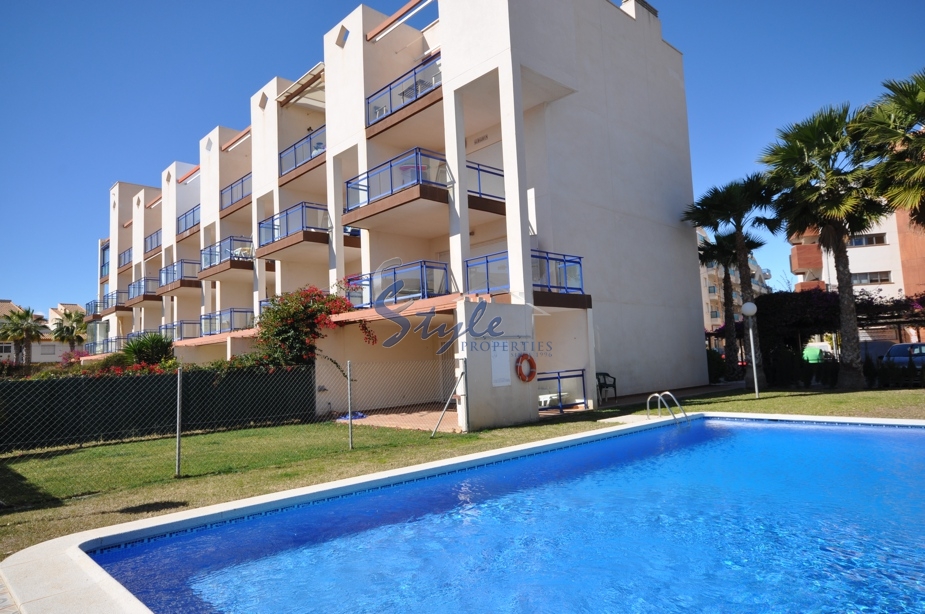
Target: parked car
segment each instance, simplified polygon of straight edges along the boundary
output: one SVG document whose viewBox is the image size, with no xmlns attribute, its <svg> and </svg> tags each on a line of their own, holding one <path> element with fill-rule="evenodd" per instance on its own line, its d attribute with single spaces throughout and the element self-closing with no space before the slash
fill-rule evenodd
<svg viewBox="0 0 925 614">
<path fill-rule="evenodd" d="M 883 358 L 883 363 L 890 362 L 895 366 L 900 367 L 908 366 L 910 356 L 916 369 L 925 367 L 925 343 L 901 343 L 896 344 L 889 348 Z"/>
</svg>

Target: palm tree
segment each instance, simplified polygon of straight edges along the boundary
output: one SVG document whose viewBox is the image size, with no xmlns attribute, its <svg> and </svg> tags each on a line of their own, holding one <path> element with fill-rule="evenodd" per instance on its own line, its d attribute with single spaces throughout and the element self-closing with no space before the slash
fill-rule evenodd
<svg viewBox="0 0 925 614">
<path fill-rule="evenodd" d="M 722 283 L 723 291 L 725 367 L 726 380 L 731 381 L 738 378 L 739 374 L 738 359 L 738 351 L 734 313 L 733 285 L 729 271 L 737 261 L 737 249 L 736 239 L 733 233 L 715 235 L 713 242 L 702 238 L 698 249 L 701 265 L 708 266 L 714 262 L 723 269 L 723 276 Z M 746 233 L 744 243 L 750 252 L 764 245 L 762 241 Z"/>
<path fill-rule="evenodd" d="M 789 237 L 818 231 L 821 248 L 833 255 L 839 296 L 841 344 L 839 386 L 851 389 L 864 387 L 854 295 L 847 246 L 848 239 L 853 235 L 865 232 L 890 212 L 884 199 L 876 197 L 872 172 L 865 164 L 864 144 L 852 136 L 851 128 L 858 114 L 845 105 L 825 107 L 807 119 L 778 130 L 778 140 L 765 149 L 761 161 L 770 166 L 772 179 L 779 183 L 780 192 L 775 201 L 776 218 Z"/>
<path fill-rule="evenodd" d="M 44 316 L 34 314 L 33 308 L 25 308 L 19 311 L 8 314 L 2 326 L 2 336 L 14 342 L 14 349 L 17 364 L 19 364 L 18 358 L 21 351 L 23 356 L 22 364 L 26 366 L 31 365 L 31 347 L 33 342 L 38 341 L 49 331 Z"/>
<path fill-rule="evenodd" d="M 62 313 L 60 319 L 56 319 L 52 331 L 53 337 L 56 341 L 68 343 L 70 352 L 74 352 L 77 344 L 84 344 L 87 328 L 84 319 L 84 314 L 78 311 L 72 312 L 66 309 Z"/>
<path fill-rule="evenodd" d="M 760 214 L 770 206 L 774 192 L 763 173 L 752 173 L 741 180 L 737 180 L 720 187 L 712 187 L 693 204 L 687 207 L 682 217 L 682 221 L 687 221 L 699 227 L 709 229 L 715 233 L 726 232 L 735 239 L 735 264 L 739 271 L 740 279 L 740 291 L 743 303 L 752 302 L 754 298 L 749 257 L 751 251 L 748 247 L 748 239 L 755 240 L 747 232 L 749 228 L 760 227 L 768 227 L 770 221 Z M 755 351 L 759 384 L 763 387 L 765 378 L 758 349 L 759 341 L 755 334 Z M 750 355 L 749 339 L 745 338 L 746 355 Z"/>
<path fill-rule="evenodd" d="M 925 70 L 901 81 L 887 80 L 883 84 L 887 91 L 871 106 L 862 111 L 854 128 L 855 136 L 870 146 L 877 162 L 875 170 L 879 193 L 895 207 L 909 210 L 912 222 L 925 228 Z"/>
</svg>

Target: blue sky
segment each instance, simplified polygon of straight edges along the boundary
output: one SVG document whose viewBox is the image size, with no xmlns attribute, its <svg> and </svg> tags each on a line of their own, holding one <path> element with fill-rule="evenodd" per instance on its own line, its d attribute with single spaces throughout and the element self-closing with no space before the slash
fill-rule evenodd
<svg viewBox="0 0 925 614">
<path fill-rule="evenodd" d="M 0 226 L 2 233 L 0 296 L 43 312 L 59 302 L 86 302 L 94 297 L 97 277 L 96 242 L 108 233 L 107 193 L 116 180 L 157 185 L 162 170 L 175 160 L 197 163 L 198 140 L 217 124 L 239 129 L 249 125 L 248 100 L 255 91 L 276 75 L 296 79 L 322 58 L 321 36 L 356 6 L 352 1 L 248 2 L 237 0 L 162 1 L 155 3 L 103 1 L 79 3 L 56 0 L 45 2 L 5 2 L 0 9 L 0 115 L 8 119 L 0 145 Z M 915 25 L 925 23 L 925 3 L 921 0 L 883 0 L 878 3 L 844 0 L 745 2 L 741 0 L 651 0 L 660 13 L 665 39 L 684 53 L 695 195 L 760 168 L 756 159 L 781 125 L 802 119 L 824 105 L 846 101 L 859 105 L 876 98 L 885 78 L 902 78 L 925 67 L 925 39 Z M 788 269 L 789 246 L 777 236 L 756 254 L 761 265 L 772 270 L 777 288 Z M 368 4 L 389 14 L 406 0 L 368 0 Z"/>
</svg>

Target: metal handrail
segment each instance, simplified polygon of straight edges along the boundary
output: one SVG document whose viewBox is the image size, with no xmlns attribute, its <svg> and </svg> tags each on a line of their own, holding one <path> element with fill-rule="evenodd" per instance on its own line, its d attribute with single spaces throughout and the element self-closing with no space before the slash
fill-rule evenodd
<svg viewBox="0 0 925 614">
<path fill-rule="evenodd" d="M 260 247 L 270 244 L 297 232 L 308 230 L 326 233 L 330 230 L 327 222 L 328 211 L 325 205 L 303 201 L 258 223 L 258 238 Z M 310 224 L 308 217 L 311 212 L 316 212 L 324 226 Z"/>
<path fill-rule="evenodd" d="M 248 173 L 220 191 L 220 209 L 224 209 L 252 194 L 252 173 Z"/>
<path fill-rule="evenodd" d="M 146 253 L 161 246 L 162 244 L 162 230 L 158 228 L 158 230 L 145 237 L 144 242 L 144 253 Z"/>
<path fill-rule="evenodd" d="M 326 130 L 326 126 L 322 126 L 309 134 L 281 152 L 279 156 L 280 176 L 284 175 L 314 158 L 322 153 L 326 150 L 326 145 L 324 137 Z"/>
<path fill-rule="evenodd" d="M 442 58 L 438 55 L 416 66 L 371 95 L 366 98 L 367 117 L 366 125 L 370 126 L 387 117 L 396 111 L 442 85 L 442 72 L 438 64 Z"/>
<path fill-rule="evenodd" d="M 432 185 L 444 188 L 449 187 L 449 179 L 446 169 L 446 160 L 443 154 L 422 148 L 413 148 L 346 181 L 347 201 L 344 208 L 345 212 L 351 211 L 413 185 Z M 424 164 L 432 160 L 437 164 L 431 173 L 430 164 Z M 400 173 L 396 180 L 396 168 Z M 386 179 L 379 179 L 384 175 Z"/>
<path fill-rule="evenodd" d="M 661 417 L 661 408 L 663 404 L 677 424 L 680 421 L 665 399 L 666 396 L 671 398 L 677 407 L 686 419 L 689 425 L 691 420 L 689 416 L 684 409 L 676 397 L 669 391 L 665 391 L 661 393 L 654 393 L 648 397 L 646 410 L 647 412 L 647 421 L 650 417 L 650 408 L 651 400 L 655 397 L 658 401 L 658 407 L 659 417 Z"/>
<path fill-rule="evenodd" d="M 186 231 L 199 224 L 200 222 L 200 204 L 197 205 L 185 213 L 178 216 L 177 221 L 177 234 L 181 234 Z"/>
<path fill-rule="evenodd" d="M 557 380 L 557 388 L 558 408 L 560 413 L 564 413 L 564 407 L 562 401 L 562 379 L 574 379 L 581 378 L 582 386 L 582 399 L 585 410 L 589 408 L 586 394 L 585 375 L 585 369 L 572 369 L 556 371 L 537 372 L 536 382 Z"/>
</svg>

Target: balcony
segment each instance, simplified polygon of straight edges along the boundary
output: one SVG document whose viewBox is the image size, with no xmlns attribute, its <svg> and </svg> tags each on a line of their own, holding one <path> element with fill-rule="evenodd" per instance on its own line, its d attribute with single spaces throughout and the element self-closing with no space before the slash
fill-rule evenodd
<svg viewBox="0 0 925 614">
<path fill-rule="evenodd" d="M 159 334 L 159 330 L 147 329 L 145 330 L 132 332 L 128 334 L 125 338 L 126 341 L 128 341 L 142 337 L 149 334 Z"/>
<path fill-rule="evenodd" d="M 799 292 L 817 289 L 824 291 L 828 290 L 825 282 L 820 280 L 815 280 L 813 281 L 807 281 L 799 282 L 795 284 L 794 291 Z"/>
<path fill-rule="evenodd" d="M 95 342 L 91 342 L 84 344 L 84 349 L 88 354 L 93 355 L 107 354 L 117 352 L 123 350 L 124 342 L 128 339 L 125 337 L 114 337 Z"/>
<path fill-rule="evenodd" d="M 372 126 L 418 100 L 437 88 L 442 84 L 441 60 L 439 56 L 425 62 L 409 71 L 370 96 L 366 98 L 367 118 L 367 126 Z"/>
<path fill-rule="evenodd" d="M 201 336 L 201 322 L 197 320 L 183 320 L 160 326 L 158 332 L 163 336 L 173 341 L 179 341 L 185 339 L 197 338 Z"/>
<path fill-rule="evenodd" d="M 126 306 L 136 307 L 146 302 L 160 303 L 161 300 L 157 293 L 158 285 L 158 278 L 152 277 L 147 277 L 135 281 L 128 286 L 128 298 L 126 302 Z"/>
<path fill-rule="evenodd" d="M 131 313 L 132 308 L 126 305 L 128 298 L 128 291 L 113 291 L 103 296 L 101 303 L 101 315 L 105 316 L 120 311 L 126 311 Z"/>
<path fill-rule="evenodd" d="M 126 267 L 131 265 L 132 261 L 132 249 L 131 247 L 126 250 L 122 252 L 118 255 L 118 271 L 121 272 Z"/>
<path fill-rule="evenodd" d="M 263 314 L 263 312 L 270 304 L 273 298 L 267 298 L 259 300 L 259 307 L 258 316 Z"/>
<path fill-rule="evenodd" d="M 583 285 L 582 257 L 531 249 L 532 277 L 535 303 L 539 306 L 585 308 L 590 308 L 590 297 L 585 295 Z M 465 262 L 466 292 L 474 294 L 496 294 L 508 292 L 510 287 L 507 251 L 469 259 Z M 574 299 L 562 297 L 558 295 L 583 295 Z"/>
<path fill-rule="evenodd" d="M 198 274 L 202 268 L 200 262 L 192 260 L 180 260 L 159 270 L 157 295 L 171 295 L 180 294 L 184 289 L 191 294 L 197 292 L 201 287 L 201 283 L 198 279 Z"/>
<path fill-rule="evenodd" d="M 445 190 L 448 186 L 448 177 L 446 161 L 442 154 L 419 148 L 414 148 L 346 182 L 347 199 L 345 213 L 392 195 L 411 186 L 418 185 L 436 186 Z"/>
<path fill-rule="evenodd" d="M 822 253 L 820 245 L 818 244 L 810 244 L 796 245 L 791 248 L 790 262 L 791 266 L 791 272 L 795 274 L 804 274 L 813 271 L 821 271 L 822 267 Z"/>
<path fill-rule="evenodd" d="M 109 275 L 109 261 L 102 263 L 100 267 L 100 279 L 104 279 L 108 277 Z"/>
<path fill-rule="evenodd" d="M 235 331 L 249 329 L 254 327 L 254 314 L 252 310 L 244 309 L 232 308 L 209 314 L 205 314 L 200 317 L 201 335 L 208 336 Z"/>
<path fill-rule="evenodd" d="M 384 304 L 393 304 L 405 300 L 430 298 L 450 294 L 449 276 L 447 263 L 433 261 L 421 260 L 407 264 L 348 278 L 347 297 L 356 308 L 370 308 L 380 299 Z"/>
<path fill-rule="evenodd" d="M 201 269 L 197 276 L 199 280 L 251 282 L 254 263 L 254 248 L 251 238 L 245 237 L 232 236 L 201 250 Z M 266 262 L 267 270 L 272 272 L 275 268 L 272 262 Z"/>
<path fill-rule="evenodd" d="M 250 203 L 250 198 L 252 191 L 252 174 L 249 173 L 221 190 L 220 199 L 220 209 L 224 212 L 231 213 Z M 233 209 L 229 209 L 234 205 L 239 205 Z"/>
<path fill-rule="evenodd" d="M 162 245 L 162 230 L 160 229 L 144 238 L 144 251 L 145 257 Z"/>
<path fill-rule="evenodd" d="M 326 261 L 330 239 L 330 224 L 327 207 L 318 203 L 302 202 L 260 222 L 258 233 L 258 241 L 259 247 L 255 255 L 259 258 L 272 258 L 276 260 L 296 260 L 304 262 L 317 261 Z M 345 228 L 344 246 L 348 248 L 360 249 L 359 229 Z"/>
<path fill-rule="evenodd" d="M 282 152 L 279 157 L 279 172 L 281 177 L 316 158 L 325 152 L 326 148 L 326 127 L 322 126 Z"/>
<path fill-rule="evenodd" d="M 482 164 L 467 161 L 468 184 L 469 182 L 468 195 L 494 200 L 501 201 L 505 200 L 504 174 L 502 169 Z M 501 213 L 503 215 L 503 207 Z"/>
<path fill-rule="evenodd" d="M 177 240 L 179 241 L 193 234 L 192 230 L 200 224 L 200 206 L 198 203 L 196 206 L 187 212 L 178 216 L 177 221 Z"/>
<path fill-rule="evenodd" d="M 713 295 L 717 294 L 717 287 L 712 285 L 707 288 L 708 294 L 712 294 Z"/>
<path fill-rule="evenodd" d="M 103 301 L 99 300 L 91 300 L 85 304 L 85 315 L 84 322 L 90 322 L 101 318 Z"/>
</svg>

